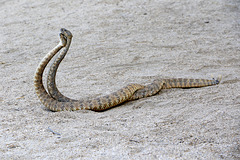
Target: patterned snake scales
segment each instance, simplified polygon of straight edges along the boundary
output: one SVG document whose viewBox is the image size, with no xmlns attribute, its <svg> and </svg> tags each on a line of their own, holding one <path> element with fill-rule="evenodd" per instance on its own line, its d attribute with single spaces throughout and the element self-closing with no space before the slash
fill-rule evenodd
<svg viewBox="0 0 240 160">
<path fill-rule="evenodd" d="M 62 111 L 66 110 L 71 111 L 83 109 L 90 110 L 99 111 L 103 111 L 127 101 L 134 100 L 155 95 L 162 89 L 179 88 L 184 88 L 203 87 L 207 86 L 216 85 L 220 83 L 221 77 L 220 75 L 217 79 L 208 80 L 206 79 L 185 79 L 181 78 L 165 79 L 154 80 L 151 84 L 145 86 L 138 84 L 130 84 L 117 91 L 105 96 L 99 97 L 92 99 L 76 100 L 66 97 L 60 93 L 56 86 L 55 79 L 56 74 L 58 67 L 65 56 L 66 55 L 71 43 L 72 36 L 71 32 L 63 28 L 62 28 L 59 35 L 60 37 L 60 43 L 47 54 L 42 60 L 38 66 L 35 74 L 34 83 L 36 92 L 41 102 L 49 109 L 53 111 Z M 60 51 L 62 49 L 63 49 L 58 56 L 54 61 L 50 68 L 47 79 L 47 86 L 49 95 L 43 85 L 42 80 L 42 76 L 45 69 L 47 65 L 54 55 Z"/>
</svg>

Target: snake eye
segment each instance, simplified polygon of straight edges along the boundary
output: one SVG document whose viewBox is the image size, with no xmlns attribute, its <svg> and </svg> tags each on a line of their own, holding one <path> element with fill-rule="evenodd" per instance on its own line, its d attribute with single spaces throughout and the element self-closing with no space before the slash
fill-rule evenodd
<svg viewBox="0 0 240 160">
<path fill-rule="evenodd" d="M 65 28 L 61 28 L 60 30 L 61 32 L 65 32 L 67 30 Z"/>
</svg>

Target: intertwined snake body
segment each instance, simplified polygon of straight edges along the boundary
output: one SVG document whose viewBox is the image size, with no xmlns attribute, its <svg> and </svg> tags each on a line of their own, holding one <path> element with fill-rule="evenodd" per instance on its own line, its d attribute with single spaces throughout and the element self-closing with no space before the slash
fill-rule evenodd
<svg viewBox="0 0 240 160">
<path fill-rule="evenodd" d="M 215 85 L 220 82 L 221 78 L 211 80 L 203 79 L 185 79 L 181 78 L 165 79 L 154 80 L 151 84 L 145 86 L 138 84 L 130 84 L 114 93 L 102 97 L 91 99 L 81 100 L 77 100 L 71 99 L 65 96 L 60 93 L 56 86 L 55 79 L 56 74 L 58 67 L 65 56 L 66 55 L 71 43 L 72 36 L 71 32 L 67 30 L 62 28 L 60 35 L 60 43 L 43 58 L 38 67 L 35 76 L 35 89 L 38 96 L 41 102 L 48 108 L 53 111 L 71 110 L 88 109 L 96 111 L 100 111 L 108 109 L 112 107 L 120 104 L 126 101 L 134 100 L 154 95 L 158 93 L 161 89 L 178 88 L 183 88 L 202 87 L 206 86 Z M 47 82 L 47 86 L 49 94 L 46 91 L 42 83 L 42 78 L 43 72 L 46 66 L 54 55 L 63 48 L 62 52 L 58 56 L 54 61 L 50 68 L 48 75 Z"/>
</svg>

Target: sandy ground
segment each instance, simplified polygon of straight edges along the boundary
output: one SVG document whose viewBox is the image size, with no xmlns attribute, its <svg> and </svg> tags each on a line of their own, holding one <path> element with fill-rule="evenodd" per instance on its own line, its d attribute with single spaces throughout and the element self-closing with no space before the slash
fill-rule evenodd
<svg viewBox="0 0 240 160">
<path fill-rule="evenodd" d="M 0 33 L 1 37 L 0 62 L 0 159 L 238 159 L 240 155 L 240 29 L 240 0 L 194 0 L 161 0 L 157 1 L 123 0 L 76 1 L 72 0 L 65 1 L 1 0 L 0 5 Z M 220 85 L 202 88 L 162 90 L 159 95 L 127 103 L 120 106 L 104 112 L 85 111 L 67 112 L 50 112 L 41 104 L 34 91 L 33 80 L 36 67 L 45 54 L 58 43 L 58 34 L 61 27 L 69 29 L 74 35 L 69 53 L 61 64 L 57 77 L 58 86 L 63 93 L 70 97 L 79 99 L 83 97 L 103 95 L 110 93 L 132 82 L 146 84 L 157 78 L 210 78 L 214 76 L 222 75 L 223 79 Z M 51 130 L 60 134 L 55 134 Z"/>
</svg>

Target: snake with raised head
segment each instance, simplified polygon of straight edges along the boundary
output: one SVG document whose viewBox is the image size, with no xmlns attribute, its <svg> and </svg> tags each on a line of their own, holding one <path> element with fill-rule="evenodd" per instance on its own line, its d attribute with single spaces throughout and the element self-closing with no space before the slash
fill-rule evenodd
<svg viewBox="0 0 240 160">
<path fill-rule="evenodd" d="M 62 28 L 60 31 L 60 43 L 54 48 L 46 55 L 45 56 L 40 63 L 37 68 L 34 79 L 34 82 L 36 93 L 40 100 L 44 105 L 44 106 L 53 111 L 60 111 L 67 110 L 71 111 L 83 109 L 98 111 L 102 111 L 110 108 L 120 104 L 124 102 L 130 98 L 133 94 L 133 93 L 139 89 L 145 87 L 139 84 L 130 84 L 115 92 L 111 94 L 97 98 L 78 101 L 66 102 L 61 102 L 51 97 L 47 92 L 43 85 L 42 79 L 43 73 L 47 65 L 54 55 L 60 50 L 64 47 L 63 51 L 65 54 L 70 46 L 71 41 L 66 41 L 66 39 L 70 39 L 73 37 L 72 36 L 71 32 L 67 30 Z"/>
<path fill-rule="evenodd" d="M 181 78 L 163 79 L 159 79 L 155 80 L 150 84 L 143 87 L 145 88 L 139 89 L 135 92 L 133 94 L 127 101 L 134 100 L 147 97 L 152 96 L 158 93 L 161 89 L 180 88 L 184 88 L 203 87 L 213 85 L 215 85 L 219 83 L 221 79 L 221 76 L 217 79 L 210 80 L 204 79 L 185 79 Z M 76 102 L 80 100 L 78 100 L 72 99 L 65 96 L 59 91 L 56 85 L 55 79 L 57 70 L 61 62 L 64 58 L 70 46 L 71 41 L 71 37 L 65 37 L 68 39 L 64 39 L 68 42 L 65 47 L 66 49 L 64 50 L 56 57 L 49 70 L 47 78 L 47 88 L 49 93 L 51 97 L 61 102 Z"/>
</svg>

